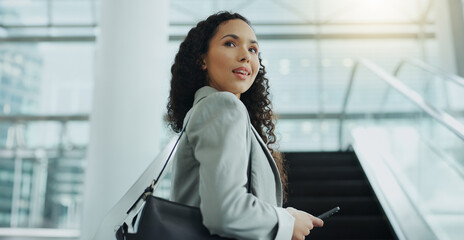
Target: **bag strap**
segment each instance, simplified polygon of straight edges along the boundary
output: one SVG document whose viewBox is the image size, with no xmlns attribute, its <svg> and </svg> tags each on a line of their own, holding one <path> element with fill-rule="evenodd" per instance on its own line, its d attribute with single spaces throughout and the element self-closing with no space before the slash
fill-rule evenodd
<svg viewBox="0 0 464 240">
<path fill-rule="evenodd" d="M 129 209 L 126 214 L 128 214 L 136 207 L 138 202 L 142 199 L 144 200 L 149 196 L 153 194 L 154 188 L 157 182 L 158 182 L 166 168 L 170 160 L 172 155 L 177 147 L 178 144 L 183 134 L 184 133 L 190 119 L 191 118 L 187 119 L 187 120 L 185 125 L 180 133 L 180 134 L 164 165 L 162 169 L 158 175 L 157 178 L 153 179 L 151 183 L 144 191 Z M 251 194 L 251 175 L 252 171 L 251 156 L 251 148 L 250 150 L 249 162 L 248 167 L 248 175 L 247 192 Z"/>
<path fill-rule="evenodd" d="M 190 118 L 186 121 L 186 123 L 179 135 L 178 140 L 177 138 L 176 142 L 167 158 L 164 165 L 157 178 L 153 179 L 151 183 L 144 191 L 134 203 L 127 212 L 128 215 L 134 208 L 141 199 L 145 200 L 148 196 L 153 194 L 154 188 L 157 182 L 158 182 L 166 168 L 170 160 L 172 155 L 176 149 L 179 142 L 182 136 L 185 131 L 187 125 Z"/>
</svg>

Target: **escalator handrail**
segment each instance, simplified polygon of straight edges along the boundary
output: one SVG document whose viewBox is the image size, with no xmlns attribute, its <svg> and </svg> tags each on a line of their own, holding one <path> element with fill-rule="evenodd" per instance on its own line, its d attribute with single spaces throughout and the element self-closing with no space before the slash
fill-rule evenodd
<svg viewBox="0 0 464 240">
<path fill-rule="evenodd" d="M 397 77 L 401 69 L 404 65 L 408 64 L 412 65 L 432 74 L 444 77 L 444 79 L 449 80 L 461 86 L 462 87 L 464 87 L 464 78 L 461 77 L 457 75 L 448 73 L 419 59 L 411 58 L 404 58 L 398 65 L 395 70 L 393 76 Z"/>
<path fill-rule="evenodd" d="M 464 125 L 445 112 L 427 103 L 419 94 L 412 90 L 397 78 L 370 61 L 366 59 L 359 59 L 353 67 L 347 89 L 346 90 L 340 118 L 339 131 L 339 145 L 342 149 L 343 133 L 343 124 L 346 113 L 346 109 L 348 101 L 351 95 L 351 89 L 355 78 L 356 72 L 359 66 L 362 65 L 375 74 L 387 83 L 389 87 L 391 87 L 403 95 L 410 100 L 425 112 L 443 125 L 464 141 Z"/>
</svg>

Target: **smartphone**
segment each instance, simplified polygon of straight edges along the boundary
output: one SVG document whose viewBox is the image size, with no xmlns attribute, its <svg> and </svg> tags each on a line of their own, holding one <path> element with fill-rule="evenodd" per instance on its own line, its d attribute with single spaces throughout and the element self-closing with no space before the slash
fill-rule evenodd
<svg viewBox="0 0 464 240">
<path fill-rule="evenodd" d="M 340 210 L 340 206 L 339 208 L 338 206 L 318 216 L 318 218 L 322 219 L 322 220 L 326 219 L 332 215 L 336 213 Z"/>
</svg>

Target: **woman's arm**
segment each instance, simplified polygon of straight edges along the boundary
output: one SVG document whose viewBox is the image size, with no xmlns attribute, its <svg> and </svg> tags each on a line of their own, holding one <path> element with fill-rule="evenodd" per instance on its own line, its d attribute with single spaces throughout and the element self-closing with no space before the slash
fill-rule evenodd
<svg viewBox="0 0 464 240">
<path fill-rule="evenodd" d="M 247 150 L 247 135 L 248 121 L 246 108 L 236 96 L 227 92 L 219 92 L 210 95 L 200 102 L 192 114 L 186 131 L 188 140 L 194 150 L 194 154 L 200 165 L 200 177 L 199 181 L 200 207 L 203 218 L 203 223 L 213 234 L 240 239 L 292 239 L 294 217 L 286 210 L 272 205 L 262 201 L 251 194 L 247 193 L 247 167 L 249 163 L 249 154 Z"/>
</svg>

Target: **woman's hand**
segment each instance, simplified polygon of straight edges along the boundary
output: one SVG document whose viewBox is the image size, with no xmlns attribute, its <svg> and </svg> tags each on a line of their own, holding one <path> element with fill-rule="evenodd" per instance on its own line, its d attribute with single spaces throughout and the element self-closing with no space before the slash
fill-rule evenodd
<svg viewBox="0 0 464 240">
<path fill-rule="evenodd" d="M 301 211 L 291 207 L 286 208 L 286 210 L 295 218 L 294 225 L 292 240 L 304 240 L 305 236 L 309 235 L 310 231 L 315 227 L 322 227 L 324 223 L 322 220 L 310 214 L 303 211 Z"/>
</svg>

